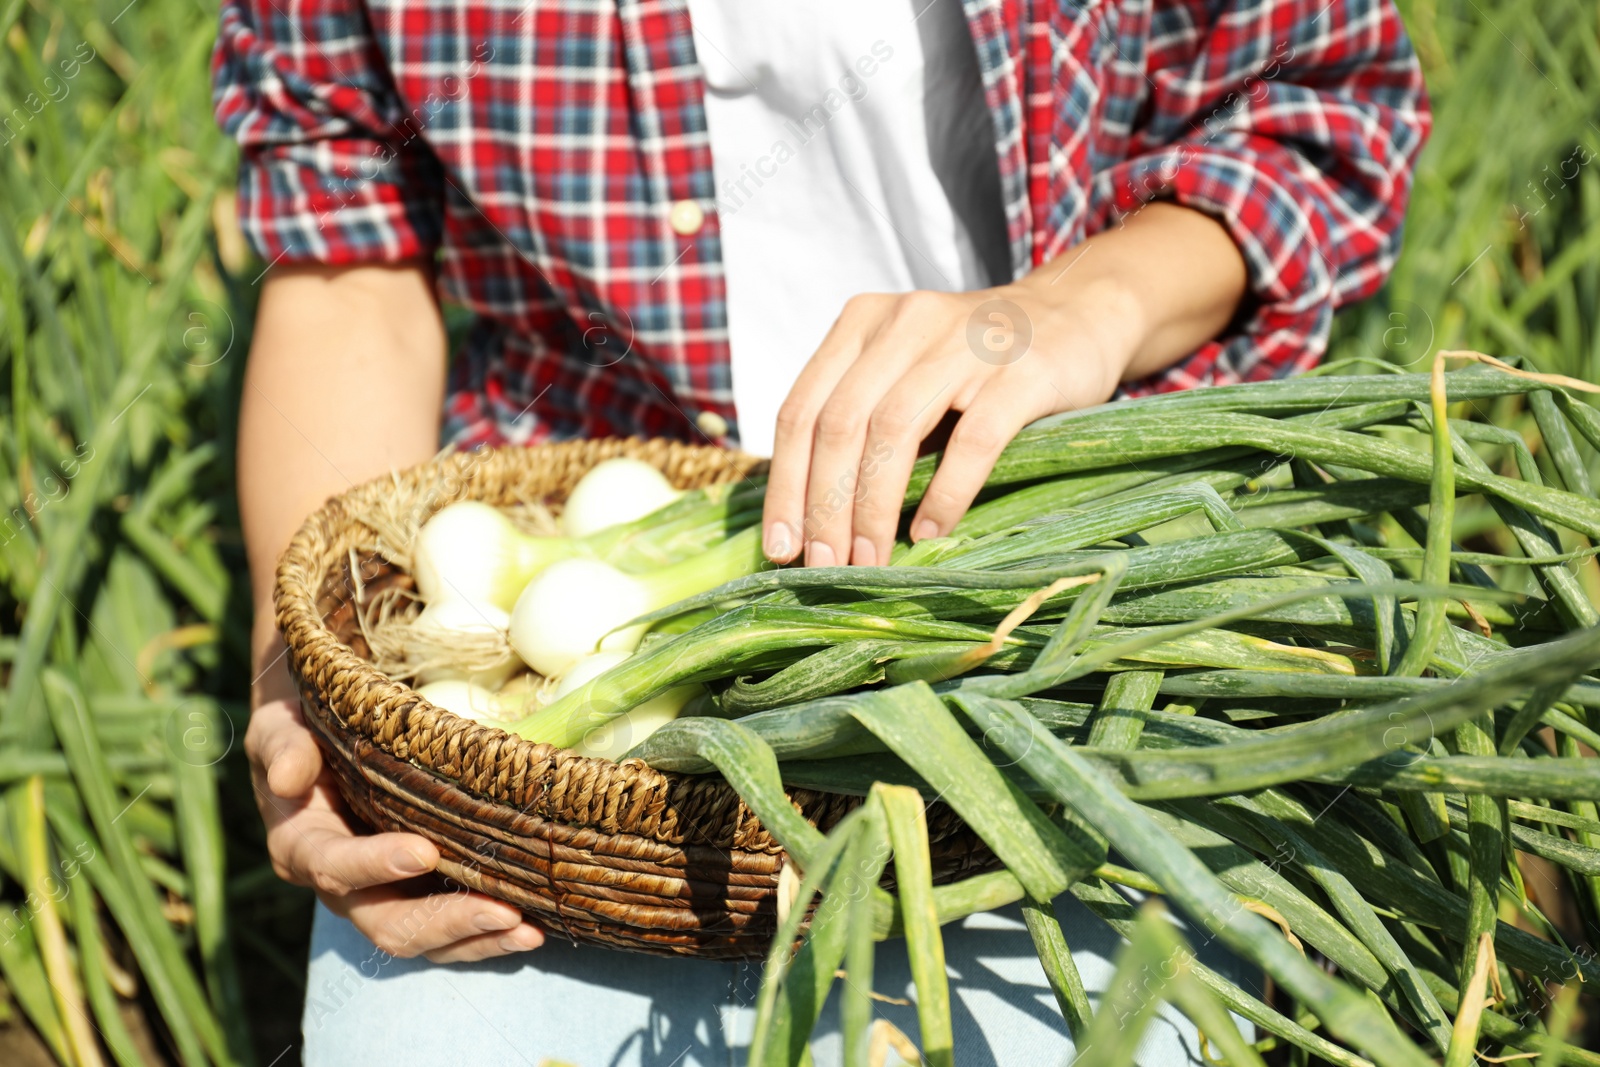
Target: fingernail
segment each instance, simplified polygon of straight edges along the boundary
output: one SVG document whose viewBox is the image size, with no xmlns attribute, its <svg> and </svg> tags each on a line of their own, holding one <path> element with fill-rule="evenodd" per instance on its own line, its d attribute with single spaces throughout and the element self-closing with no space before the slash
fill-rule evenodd
<svg viewBox="0 0 1600 1067">
<path fill-rule="evenodd" d="M 403 873 L 414 875 L 420 875 L 432 869 L 430 864 L 418 853 L 409 849 L 405 849 L 395 859 L 395 867 Z"/>
<path fill-rule="evenodd" d="M 805 565 L 809 567 L 825 567 L 835 565 L 835 557 L 831 546 L 823 542 L 813 540 L 806 545 Z"/>
<path fill-rule="evenodd" d="M 474 920 L 475 925 L 480 931 L 491 932 L 511 929 L 520 923 L 520 918 L 516 916 L 508 916 L 500 913 L 490 912 L 478 913 Z"/>
<path fill-rule="evenodd" d="M 793 540 L 789 524 L 782 522 L 774 522 L 767 527 L 764 537 L 764 552 L 769 559 L 775 562 L 788 560 L 793 551 Z"/>
<path fill-rule="evenodd" d="M 933 520 L 924 518 L 918 521 L 913 528 L 911 534 L 912 541 L 915 542 L 939 536 L 939 527 Z"/>
<path fill-rule="evenodd" d="M 536 946 L 530 943 L 531 939 L 527 934 L 520 930 L 499 939 L 498 945 L 503 952 L 518 952 L 528 950 Z"/>
<path fill-rule="evenodd" d="M 859 566 L 874 566 L 876 562 L 876 552 L 873 543 L 864 536 L 858 536 L 854 538 L 852 550 L 852 562 Z"/>
<path fill-rule="evenodd" d="M 301 784 L 304 780 L 302 776 L 295 773 L 295 769 L 288 759 L 281 758 L 281 752 L 270 760 L 267 771 L 267 785 L 273 795 L 283 799 L 293 799 L 303 794 L 309 788 Z"/>
</svg>

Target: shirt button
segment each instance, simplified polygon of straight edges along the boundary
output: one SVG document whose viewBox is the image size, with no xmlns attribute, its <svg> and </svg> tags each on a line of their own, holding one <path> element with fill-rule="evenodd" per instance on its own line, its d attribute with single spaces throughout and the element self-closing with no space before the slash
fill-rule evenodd
<svg viewBox="0 0 1600 1067">
<path fill-rule="evenodd" d="M 726 435 L 729 429 L 727 421 L 714 411 L 704 411 L 697 416 L 695 423 L 699 430 L 709 438 L 718 439 Z"/>
<path fill-rule="evenodd" d="M 705 220 L 704 211 L 696 200 L 689 199 L 675 201 L 670 210 L 668 219 L 671 229 L 679 235 L 686 236 L 694 234 L 700 230 Z"/>
</svg>

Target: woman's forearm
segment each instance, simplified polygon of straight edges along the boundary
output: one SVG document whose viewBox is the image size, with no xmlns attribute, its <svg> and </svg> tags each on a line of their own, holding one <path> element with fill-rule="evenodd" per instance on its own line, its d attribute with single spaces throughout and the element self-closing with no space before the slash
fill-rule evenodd
<svg viewBox="0 0 1600 1067">
<path fill-rule="evenodd" d="M 426 460 L 437 451 L 445 362 L 444 333 L 429 274 L 420 263 L 388 266 L 297 267 L 275 270 L 263 289 L 241 401 L 238 455 L 239 499 L 256 612 L 253 648 L 259 661 L 277 639 L 271 620 L 272 583 L 277 558 L 303 520 L 329 497 L 373 477 Z"/>
<path fill-rule="evenodd" d="M 1117 227 L 1095 235 L 1015 283 L 1042 306 L 1059 308 L 1081 320 L 1085 297 L 1093 294 L 1106 302 L 1122 334 L 1118 344 L 1106 346 L 1123 365 L 1119 380 L 1132 381 L 1163 370 L 1224 331 L 1247 291 L 1248 276 L 1242 254 L 1224 227 L 1209 216 L 1185 207 L 1159 201 L 1148 204 Z"/>
<path fill-rule="evenodd" d="M 326 774 L 316 738 L 304 723 L 271 614 L 271 589 L 277 557 L 307 514 L 331 495 L 366 480 L 426 459 L 436 452 L 445 363 L 444 334 L 429 275 L 421 265 L 297 268 L 276 272 L 262 297 L 242 400 L 239 453 L 240 506 L 256 604 L 254 709 L 243 740 L 273 868 L 283 879 L 315 889 L 324 904 L 394 956 L 424 955 L 438 962 L 476 960 L 537 947 L 544 935 L 511 904 L 413 879 L 438 865 L 439 849 L 425 837 L 403 832 L 355 833 Z"/>
</svg>

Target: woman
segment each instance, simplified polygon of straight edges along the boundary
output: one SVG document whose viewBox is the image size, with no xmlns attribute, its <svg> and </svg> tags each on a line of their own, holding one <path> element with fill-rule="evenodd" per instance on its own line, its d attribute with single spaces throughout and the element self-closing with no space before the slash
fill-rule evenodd
<svg viewBox="0 0 1600 1067">
<path fill-rule="evenodd" d="M 548 944 L 512 907 L 427 880 L 438 850 L 411 834 L 353 835 L 298 712 L 269 607 L 274 560 L 304 516 L 332 492 L 432 456 L 439 447 L 624 433 L 698 439 L 772 455 L 763 544 L 775 562 L 872 564 L 886 560 L 917 447 L 943 422 L 950 435 L 935 480 L 905 528 L 915 540 L 948 532 L 971 502 L 1000 450 L 1031 419 L 1124 395 L 1291 374 L 1319 358 L 1335 307 L 1373 293 L 1389 271 L 1427 115 L 1419 71 L 1392 5 L 1374 0 L 885 1 L 702 0 L 458 0 L 224 0 L 215 66 L 218 119 L 242 146 L 239 208 L 244 231 L 268 265 L 241 412 L 240 493 L 257 607 L 255 709 L 246 740 L 277 873 L 319 895 L 306 1019 L 308 1062 L 568 1061 L 579 1064 L 732 1062 L 743 1048 L 755 971 Z M 962 1062 L 1063 1061 L 1071 1048 L 1015 916 L 999 912 L 949 931 Z M 1089 982 L 1106 981 L 1112 941 L 1082 911 L 1059 909 Z M 1171 1025 L 1146 1042 L 1145 1063 L 1174 1063 L 1195 1054 L 1193 1032 Z M 450 361 L 439 297 L 472 313 Z M 880 989 L 904 975 L 904 953 L 884 946 Z M 883 1011 L 909 1031 L 909 1008 Z"/>
</svg>

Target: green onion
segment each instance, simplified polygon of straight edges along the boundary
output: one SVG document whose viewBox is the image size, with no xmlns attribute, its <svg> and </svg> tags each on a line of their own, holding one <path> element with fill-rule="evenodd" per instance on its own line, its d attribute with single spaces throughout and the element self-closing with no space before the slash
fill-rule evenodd
<svg viewBox="0 0 1600 1067">
<path fill-rule="evenodd" d="M 637 646 L 644 632 L 628 625 L 632 619 L 766 566 L 757 528 L 750 528 L 700 555 L 644 575 L 630 575 L 602 561 L 585 558 L 566 559 L 548 566 L 522 591 L 513 608 L 509 630 L 511 646 L 528 666 L 549 677 L 561 677 L 584 656 L 601 649 L 625 651 Z"/>
<path fill-rule="evenodd" d="M 1600 882 L 1600 761 L 1578 754 L 1600 740 L 1589 710 L 1600 706 L 1600 617 L 1571 571 L 1593 552 L 1565 550 L 1561 532 L 1592 537 L 1600 525 L 1594 501 L 1545 480 L 1523 438 L 1446 419 L 1443 398 L 1539 397 L 1540 418 L 1565 420 L 1573 454 L 1588 425 L 1550 385 L 1494 369 L 1354 380 L 1335 375 L 1090 412 L 1030 429 L 1001 457 L 988 499 L 956 535 L 897 549 L 888 567 L 757 570 L 615 623 L 621 632 L 659 630 L 635 652 L 509 728 L 527 738 L 566 746 L 685 684 L 706 688 L 689 710 L 647 732 L 626 754 L 668 771 L 722 774 L 785 846 L 825 905 L 877 844 L 900 853 L 915 841 L 887 841 L 874 813 L 892 788 L 950 805 L 1005 867 L 914 899 L 869 892 L 873 937 L 903 932 L 932 953 L 929 924 L 1016 899 L 1071 1033 L 1104 1036 L 1107 1007 L 1091 1012 L 1066 937 L 1044 903 L 1066 890 L 1153 952 L 1121 898 L 1098 878 L 1109 847 L 1126 857 L 1119 881 L 1165 894 L 1188 921 L 1264 967 L 1324 1032 L 1275 1011 L 1188 959 L 1163 993 L 1237 1057 L 1250 1058 L 1219 1026 L 1225 1004 L 1271 1036 L 1336 1064 L 1419 1064 L 1493 1041 L 1536 1052 L 1551 1042 L 1496 1010 L 1456 1011 L 1476 993 L 1478 935 L 1491 936 L 1502 984 L 1519 972 L 1543 980 L 1600 979 L 1593 962 L 1551 938 L 1554 928 L 1526 895 L 1516 902 L 1541 935 L 1502 922 L 1507 864 L 1518 850 L 1544 857 L 1589 891 Z M 760 1062 L 796 1064 L 834 961 L 865 974 L 863 903 L 819 914 L 814 934 L 767 969 Z M 824 837 L 796 820 L 779 784 L 862 796 L 866 813 Z M 1461 550 L 1457 525 L 1467 507 L 1496 520 L 1491 552 Z M 844 1023 L 853 1057 L 875 1025 L 859 990 L 847 992 Z M 925 1054 L 944 1056 L 943 1013 L 922 1019 Z M 942 981 L 919 975 L 919 1003 L 945 1004 Z M 1332 978 L 1299 954 L 1302 941 L 1335 966 Z M 1557 753 L 1531 740 L 1536 727 L 1554 731 Z"/>
</svg>

